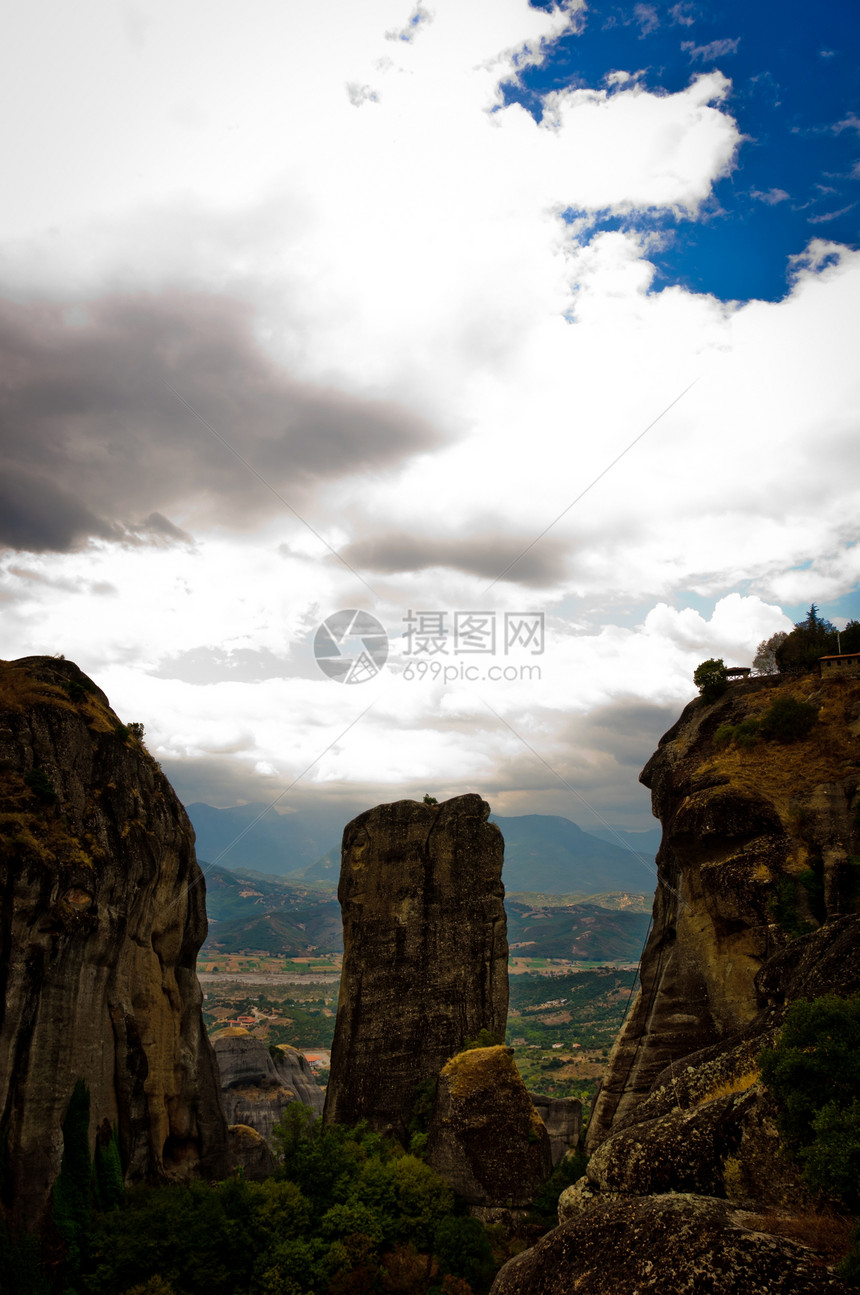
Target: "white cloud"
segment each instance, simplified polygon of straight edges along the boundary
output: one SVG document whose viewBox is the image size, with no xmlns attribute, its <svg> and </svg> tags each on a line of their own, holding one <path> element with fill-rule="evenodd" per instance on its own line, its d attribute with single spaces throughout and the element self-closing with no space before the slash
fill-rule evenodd
<svg viewBox="0 0 860 1295">
<path fill-rule="evenodd" d="M 681 43 L 681 49 L 687 52 L 691 61 L 711 62 L 728 55 L 736 53 L 740 42 L 740 38 L 723 38 L 698 46 L 692 41 L 685 41 Z"/>
<path fill-rule="evenodd" d="M 82 14 L 55 3 L 52 49 L 22 9 L 19 49 L 31 52 L 0 84 L 31 107 L 32 130 L 26 147 L 7 132 L 0 163 L 14 182 L 0 219 L 0 279 L 11 297 L 37 303 L 145 299 L 170 288 L 247 305 L 259 346 L 289 379 L 395 403 L 433 428 L 435 441 L 312 479 L 301 508 L 329 544 L 390 555 L 400 536 L 414 541 L 415 563 L 365 571 L 382 623 L 398 627 L 407 607 L 546 611 L 552 627 L 541 678 L 482 684 L 492 705 L 594 804 L 636 816 L 647 802 L 607 735 L 638 715 L 637 760 L 693 693 L 692 670 L 707 655 L 748 664 L 759 640 L 788 625 L 776 602 L 839 597 L 856 585 L 860 394 L 853 351 L 860 255 L 818 239 L 792 265 L 792 289 L 782 302 L 733 305 L 677 287 L 657 291 L 650 236 L 635 231 L 637 211 L 659 209 L 695 220 L 741 146 L 724 75 L 711 70 L 675 94 L 643 90 L 633 70 L 615 69 L 604 87 L 557 91 L 540 125 L 517 103 L 503 108 L 498 82 L 541 58 L 545 42 L 581 19 L 582 5 L 539 11 L 522 0 L 438 0 L 415 40 L 384 40 L 413 26 L 403 0 L 299 6 L 264 3 L 238 29 L 227 1 L 145 9 L 130 23 L 102 0 Z M 6 655 L 63 651 L 96 676 L 124 717 L 144 719 L 153 749 L 168 763 L 252 800 L 279 790 L 321 756 L 301 784 L 333 796 L 443 784 L 449 793 L 477 783 L 511 813 L 535 806 L 577 816 L 569 795 L 463 681 L 420 687 L 388 671 L 371 712 L 341 741 L 325 749 L 377 694 L 373 684 L 345 690 L 318 675 L 308 641 L 316 624 L 333 609 L 368 604 L 369 595 L 289 514 L 248 512 L 238 539 L 229 514 L 177 509 L 169 521 L 193 532 L 196 548 L 120 548 L 99 542 L 70 555 L 15 557 L 0 578 Z M 486 563 L 532 541 L 559 518 L 533 552 L 532 576 L 490 585 Z M 256 442 L 228 416 L 243 405 L 224 399 L 225 427 L 251 455 Z M 737 40 L 689 47 L 695 61 L 734 52 Z M 596 228 L 607 212 L 631 216 L 626 233 Z M 643 609 L 636 627 L 616 625 L 631 602 Z M 686 605 L 690 592 L 715 608 L 709 617 Z M 689 26 L 693 6 L 674 5 L 672 21 Z M 753 196 L 768 204 L 788 197 L 776 189 Z"/>
<path fill-rule="evenodd" d="M 786 190 L 779 188 L 772 188 L 766 191 L 761 191 L 756 189 L 750 190 L 750 196 L 754 199 L 763 203 L 769 206 L 773 206 L 789 199 L 790 195 Z"/>
<path fill-rule="evenodd" d="M 638 3 L 633 7 L 634 19 L 640 28 L 640 38 L 643 38 L 659 28 L 660 24 L 656 8 L 651 4 Z"/>
</svg>

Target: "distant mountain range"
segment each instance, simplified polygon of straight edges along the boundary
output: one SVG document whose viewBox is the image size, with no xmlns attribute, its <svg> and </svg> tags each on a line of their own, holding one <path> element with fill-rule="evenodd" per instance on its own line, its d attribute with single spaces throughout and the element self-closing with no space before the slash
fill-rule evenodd
<svg viewBox="0 0 860 1295">
<path fill-rule="evenodd" d="M 622 961 L 635 962 L 639 959 L 649 923 L 649 914 L 639 908 L 626 910 L 610 909 L 588 902 L 544 908 L 522 903 L 508 896 L 505 901 L 509 947 L 512 955 L 610 962 Z"/>
<path fill-rule="evenodd" d="M 204 951 L 207 955 L 258 952 L 298 957 L 315 951 L 340 952 L 343 947 L 340 905 L 330 892 L 317 890 L 308 885 L 249 873 L 234 874 L 223 868 L 206 865 L 207 909 L 211 925 Z M 509 944 L 513 955 L 603 961 L 637 961 L 647 928 L 650 905 L 645 895 L 628 894 L 597 895 L 598 902 L 559 902 L 557 896 L 506 897 Z"/>
<path fill-rule="evenodd" d="M 261 873 L 293 877 L 311 866 L 335 846 L 339 844 L 345 823 L 342 810 L 300 811 L 288 814 L 282 814 L 262 803 L 219 809 L 204 803 L 195 803 L 185 807 L 196 833 L 198 858 L 220 863 L 231 869 L 251 869 Z"/>
<path fill-rule="evenodd" d="M 646 931 L 655 876 L 653 852 L 659 842 L 659 831 L 636 833 L 604 829 L 609 841 L 560 816 L 527 815 L 514 817 L 492 816 L 505 837 L 504 879 L 509 940 L 513 952 L 528 956 L 617 961 L 637 961 Z M 204 863 L 210 931 L 205 953 L 267 952 L 295 957 L 315 951 L 342 951 L 341 909 L 333 893 L 340 874 L 340 850 L 337 845 L 321 853 L 320 846 L 342 832 L 342 823 L 299 813 L 286 816 L 266 814 L 248 831 L 263 806 L 221 810 L 205 805 L 191 805 L 188 810 L 197 833 L 199 858 L 224 856 L 230 867 Z"/>
<path fill-rule="evenodd" d="M 317 890 L 305 884 L 288 882 L 258 873 L 233 873 L 221 867 L 202 863 L 206 879 L 206 906 L 210 924 L 209 935 L 203 951 L 228 953 L 260 951 L 288 956 L 299 956 L 317 949 L 329 952 L 343 950 L 340 904 L 330 892 Z"/>
<path fill-rule="evenodd" d="M 562 894 L 574 893 L 585 896 L 610 891 L 652 892 L 656 883 L 656 871 L 653 854 L 638 858 L 629 847 L 613 844 L 583 830 L 570 820 L 559 816 L 533 815 L 506 817 L 492 815 L 491 819 L 499 826 L 505 839 L 504 883 L 507 893 L 523 891 Z"/>
<path fill-rule="evenodd" d="M 560 816 L 532 815 L 506 817 L 493 815 L 505 838 L 504 884 L 508 893 L 524 891 L 547 894 L 587 896 L 610 892 L 652 893 L 657 878 L 653 859 L 659 840 L 659 829 L 638 833 L 606 828 L 585 831 L 569 819 Z M 216 860 L 232 871 L 242 871 L 316 884 L 337 885 L 340 867 L 340 838 L 343 828 L 342 813 L 301 811 L 283 816 L 259 804 L 221 809 L 198 802 L 187 807 L 197 838 L 198 858 Z"/>
</svg>

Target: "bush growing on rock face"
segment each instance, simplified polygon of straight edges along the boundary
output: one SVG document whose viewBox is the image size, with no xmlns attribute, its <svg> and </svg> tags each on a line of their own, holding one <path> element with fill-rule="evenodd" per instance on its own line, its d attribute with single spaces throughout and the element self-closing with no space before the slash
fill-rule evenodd
<svg viewBox="0 0 860 1295">
<path fill-rule="evenodd" d="M 499 1046 L 504 1043 L 504 1039 L 487 1028 L 482 1028 L 478 1033 L 477 1037 L 473 1039 L 466 1039 L 463 1044 L 461 1051 L 466 1051 Z"/>
<path fill-rule="evenodd" d="M 714 735 L 714 740 L 717 745 L 725 745 L 732 742 L 743 748 L 750 748 L 756 745 L 762 736 L 759 722 L 753 718 L 748 717 L 735 726 L 725 722 L 718 727 Z"/>
<path fill-rule="evenodd" d="M 797 1001 L 790 1006 L 775 1046 L 760 1053 L 759 1064 L 764 1081 L 779 1105 L 778 1126 L 788 1152 L 803 1164 L 803 1179 L 812 1192 L 839 1201 L 856 1214 L 860 1207 L 860 996 L 845 998 L 829 994 L 811 1001 Z M 840 1268 L 843 1277 L 860 1281 L 860 1226 L 854 1233 L 852 1249 Z"/>
<path fill-rule="evenodd" d="M 800 740 L 808 735 L 818 718 L 818 710 L 814 704 L 803 702 L 789 696 L 777 698 L 762 716 L 760 723 L 760 729 L 763 737 L 785 743 Z"/>
<path fill-rule="evenodd" d="M 736 725 L 725 722 L 719 725 L 714 734 L 714 741 L 717 746 L 724 746 L 733 743 L 742 749 L 750 749 L 763 740 L 787 743 L 803 739 L 809 734 L 817 721 L 818 711 L 814 704 L 803 702 L 793 696 L 776 698 L 759 720 L 749 716 Z"/>
<path fill-rule="evenodd" d="M 803 1178 L 811 1191 L 838 1201 L 856 1213 L 860 1208 L 860 995 L 849 998 L 826 995 L 812 1001 L 797 1001 L 789 1007 L 784 1025 L 774 1047 L 761 1052 L 758 1063 L 765 1083 L 776 1099 L 779 1109 L 778 1126 L 786 1148 L 803 1166 Z M 839 1270 L 850 1280 L 860 1280 L 860 1228 L 854 1233 L 853 1248 Z"/>
</svg>

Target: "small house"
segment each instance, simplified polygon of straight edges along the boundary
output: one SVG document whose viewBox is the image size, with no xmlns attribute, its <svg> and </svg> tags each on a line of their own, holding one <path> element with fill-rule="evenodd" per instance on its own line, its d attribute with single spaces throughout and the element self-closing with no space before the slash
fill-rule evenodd
<svg viewBox="0 0 860 1295">
<path fill-rule="evenodd" d="M 821 679 L 846 678 L 860 677 L 860 653 L 847 653 L 842 654 L 819 657 L 819 671 Z"/>
</svg>

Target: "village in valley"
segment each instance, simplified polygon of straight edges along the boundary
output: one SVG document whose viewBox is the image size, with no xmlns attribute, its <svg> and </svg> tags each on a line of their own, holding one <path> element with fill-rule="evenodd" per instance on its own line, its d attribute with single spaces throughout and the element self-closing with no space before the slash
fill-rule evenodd
<svg viewBox="0 0 860 1295">
<path fill-rule="evenodd" d="M 551 1097 L 578 1097 L 587 1107 L 606 1068 L 609 1051 L 630 1001 L 636 979 L 636 964 L 596 965 L 555 958 L 519 956 L 509 959 L 510 1002 L 506 1043 L 514 1049 L 515 1062 L 529 1090 Z M 203 1018 L 211 1038 L 216 1039 L 227 1029 L 243 1029 L 272 1049 L 288 1046 L 301 1050 L 321 1087 L 327 1083 L 337 1006 L 342 954 L 336 953 L 286 958 L 254 953 L 202 956 L 198 962 L 198 973 L 204 995 Z"/>
</svg>

